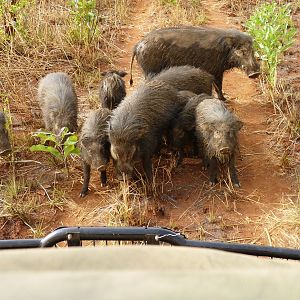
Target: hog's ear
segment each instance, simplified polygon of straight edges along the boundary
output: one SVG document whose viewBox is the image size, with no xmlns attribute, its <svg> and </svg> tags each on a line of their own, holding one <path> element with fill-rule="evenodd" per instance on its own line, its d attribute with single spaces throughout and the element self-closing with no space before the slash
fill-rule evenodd
<svg viewBox="0 0 300 300">
<path fill-rule="evenodd" d="M 105 71 L 100 73 L 103 77 L 104 76 L 108 73 Z"/>
<path fill-rule="evenodd" d="M 229 36 L 228 36 L 223 39 L 223 43 L 228 47 L 230 48 L 234 47 L 234 43 L 235 39 L 233 37 Z"/>
<path fill-rule="evenodd" d="M 125 71 L 118 71 L 117 74 L 122 77 L 125 77 L 128 73 Z"/>
<path fill-rule="evenodd" d="M 243 127 L 244 123 L 238 119 L 237 119 L 234 124 L 234 126 L 233 126 L 236 131 L 238 131 Z"/>
</svg>

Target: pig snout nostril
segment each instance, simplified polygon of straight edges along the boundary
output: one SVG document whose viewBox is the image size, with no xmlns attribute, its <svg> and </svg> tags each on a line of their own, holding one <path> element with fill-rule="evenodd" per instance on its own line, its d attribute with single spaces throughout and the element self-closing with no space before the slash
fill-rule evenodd
<svg viewBox="0 0 300 300">
<path fill-rule="evenodd" d="M 224 147 L 220 149 L 220 153 L 224 154 L 228 154 L 230 151 L 231 150 L 227 147 Z"/>
</svg>

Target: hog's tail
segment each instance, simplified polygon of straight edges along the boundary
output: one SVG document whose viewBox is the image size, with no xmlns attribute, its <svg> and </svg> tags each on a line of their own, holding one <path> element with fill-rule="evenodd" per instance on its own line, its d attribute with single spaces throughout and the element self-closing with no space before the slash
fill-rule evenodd
<svg viewBox="0 0 300 300">
<path fill-rule="evenodd" d="M 133 84 L 132 73 L 132 67 L 134 59 L 134 58 L 136 55 L 136 47 L 134 47 L 133 51 L 132 60 L 131 58 L 130 73 L 130 86 L 134 85 Z"/>
</svg>

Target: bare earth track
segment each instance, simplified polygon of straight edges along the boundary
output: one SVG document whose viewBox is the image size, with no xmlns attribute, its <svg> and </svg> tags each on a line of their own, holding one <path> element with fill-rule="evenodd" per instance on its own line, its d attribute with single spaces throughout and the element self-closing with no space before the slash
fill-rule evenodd
<svg viewBox="0 0 300 300">
<path fill-rule="evenodd" d="M 201 170 L 201 162 L 196 159 L 185 159 L 182 166 L 172 171 L 172 182 L 166 183 L 162 194 L 154 200 L 156 209 L 150 210 L 147 224 L 152 226 L 156 225 L 174 228 L 184 232 L 191 238 L 201 238 L 205 239 L 268 244 L 270 241 L 264 231 L 264 226 L 259 221 L 262 215 L 275 207 L 285 195 L 293 193 L 293 179 L 282 173 L 269 148 L 268 121 L 273 112 L 271 106 L 265 103 L 259 90 L 258 82 L 247 78 L 245 74 L 237 70 L 225 74 L 224 89 L 229 105 L 245 124 L 240 134 L 241 154 L 237 164 L 242 189 L 236 190 L 228 189 L 224 184 L 213 187 L 209 187 L 207 183 L 207 173 Z M 89 195 L 83 199 L 78 198 L 81 187 L 76 178 L 72 183 L 68 183 L 69 189 L 72 184 L 72 188 L 67 197 L 76 200 L 71 206 L 57 215 L 51 227 L 87 225 L 104 225 L 101 218 L 97 218 L 99 208 L 105 206 L 109 197 L 109 190 L 105 190 L 95 193 L 95 187 L 99 187 L 98 177 L 95 171 L 92 175 L 92 186 Z M 117 59 L 116 68 L 124 70 L 129 72 L 132 48 L 150 29 L 152 17 L 149 5 L 150 1 L 140 0 L 134 4 L 130 19 L 130 25 L 125 28 L 124 41 L 118 45 L 122 50 L 121 57 Z M 226 28 L 237 27 L 227 16 L 217 0 L 207 0 L 202 4 L 206 7 L 207 25 Z M 128 95 L 134 89 L 143 78 L 136 62 L 134 62 L 133 74 L 134 88 L 127 86 Z M 88 222 L 89 216 L 94 222 Z M 114 184 L 110 182 L 109 187 Z"/>
</svg>

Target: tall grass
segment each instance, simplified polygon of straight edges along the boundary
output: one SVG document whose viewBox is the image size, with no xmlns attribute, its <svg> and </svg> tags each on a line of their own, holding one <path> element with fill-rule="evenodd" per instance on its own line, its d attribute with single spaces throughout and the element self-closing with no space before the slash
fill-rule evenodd
<svg viewBox="0 0 300 300">
<path fill-rule="evenodd" d="M 204 8 L 203 7 L 202 0 L 155 0 L 153 3 L 153 14 L 156 20 L 155 25 L 157 27 L 163 27 L 183 25 L 193 25 L 195 26 L 203 24 L 205 20 Z"/>
</svg>

